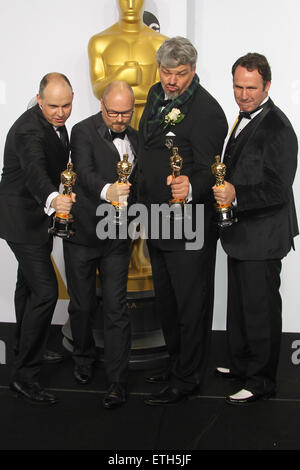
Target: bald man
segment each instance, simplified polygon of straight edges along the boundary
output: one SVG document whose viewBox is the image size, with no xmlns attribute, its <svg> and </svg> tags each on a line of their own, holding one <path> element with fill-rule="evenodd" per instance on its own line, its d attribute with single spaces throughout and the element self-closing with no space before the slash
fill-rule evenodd
<svg viewBox="0 0 300 470">
<path fill-rule="evenodd" d="M 86 119 L 73 127 L 71 135 L 71 152 L 74 169 L 78 176 L 74 191 L 77 196 L 77 201 L 73 208 L 76 235 L 68 241 L 64 240 L 64 252 L 68 289 L 70 297 L 69 312 L 74 347 L 73 358 L 75 363 L 74 374 L 76 382 L 84 385 L 91 381 L 96 357 L 95 344 L 92 332 L 92 321 L 97 308 L 96 289 L 96 270 L 99 269 L 102 293 L 104 326 L 104 353 L 105 367 L 108 384 L 108 389 L 103 402 L 105 408 L 110 409 L 122 405 L 126 400 L 127 371 L 130 346 L 130 326 L 126 303 L 127 282 L 130 252 L 130 240 L 109 239 L 97 238 L 96 227 L 101 218 L 95 215 L 99 205 L 119 200 L 121 196 L 129 198 L 132 191 L 131 183 L 118 184 L 117 165 L 126 153 L 133 170 L 137 144 L 137 132 L 129 126 L 134 109 L 134 95 L 129 85 L 123 81 L 114 81 L 105 89 L 101 103 L 101 112 Z"/>
<path fill-rule="evenodd" d="M 69 158 L 68 140 L 61 140 L 61 134 L 66 135 L 65 122 L 69 118 L 72 108 L 73 92 L 69 80 L 63 74 L 49 73 L 41 81 L 37 98 L 38 104 L 20 116 L 8 133 L 4 153 L 4 164 L 0 189 L 0 237 L 6 240 L 18 263 L 18 275 L 15 293 L 16 331 L 15 360 L 10 385 L 11 389 L 21 397 L 33 403 L 52 404 L 58 401 L 54 395 L 46 392 L 39 384 L 39 373 L 47 339 L 47 335 L 58 296 L 57 280 L 50 257 L 52 249 L 52 239 L 48 231 L 54 211 L 69 213 L 75 196 L 70 199 L 58 194 L 61 172 L 65 169 Z"/>
</svg>

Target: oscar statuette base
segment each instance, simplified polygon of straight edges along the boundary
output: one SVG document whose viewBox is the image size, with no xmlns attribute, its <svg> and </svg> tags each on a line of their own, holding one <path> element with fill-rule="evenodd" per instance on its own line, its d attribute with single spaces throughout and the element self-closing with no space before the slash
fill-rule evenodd
<svg viewBox="0 0 300 470">
<path fill-rule="evenodd" d="M 216 206 L 216 213 L 217 223 L 220 228 L 225 228 L 230 226 L 234 223 L 237 222 L 237 218 L 234 215 L 232 206 L 230 206 L 223 208 Z"/>
<path fill-rule="evenodd" d="M 54 216 L 53 220 L 53 224 L 51 228 L 49 228 L 48 233 L 58 237 L 67 239 L 73 236 L 75 232 L 73 230 L 73 218 L 71 215 L 67 218 L 62 218 Z"/>
</svg>

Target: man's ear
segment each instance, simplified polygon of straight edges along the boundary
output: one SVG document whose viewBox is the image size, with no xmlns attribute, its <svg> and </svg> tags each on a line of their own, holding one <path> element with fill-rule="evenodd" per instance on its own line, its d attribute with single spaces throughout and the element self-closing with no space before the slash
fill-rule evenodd
<svg viewBox="0 0 300 470">
<path fill-rule="evenodd" d="M 36 96 L 37 102 L 39 105 L 42 110 L 42 100 L 40 96 L 40 94 L 37 94 Z"/>
</svg>

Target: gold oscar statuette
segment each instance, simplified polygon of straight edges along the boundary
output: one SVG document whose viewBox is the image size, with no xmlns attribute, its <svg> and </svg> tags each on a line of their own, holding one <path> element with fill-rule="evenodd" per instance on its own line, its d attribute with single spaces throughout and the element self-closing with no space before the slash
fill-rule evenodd
<svg viewBox="0 0 300 470">
<path fill-rule="evenodd" d="M 69 238 L 74 235 L 74 231 L 72 227 L 74 220 L 72 214 L 68 213 L 59 213 L 57 212 L 53 219 L 53 224 L 49 231 L 52 235 L 57 236 L 63 238 Z M 62 194 L 66 197 L 71 198 L 72 190 L 75 183 L 76 177 L 76 173 L 72 171 L 74 165 L 70 162 L 68 162 L 67 167 L 68 168 L 61 173 L 61 183 L 63 186 L 63 190 Z"/>
<path fill-rule="evenodd" d="M 182 167 L 183 162 L 183 158 L 179 155 L 178 151 L 178 147 L 172 147 L 172 151 L 173 153 L 171 157 L 170 158 L 170 164 L 172 171 L 172 175 L 173 179 L 179 176 L 180 176 L 180 172 Z M 183 206 L 185 203 L 185 199 L 173 198 L 168 202 L 170 206 L 175 204 L 178 205 Z"/>
<path fill-rule="evenodd" d="M 219 227 L 224 228 L 232 225 L 236 220 L 233 213 L 233 207 L 231 203 L 225 204 L 220 204 L 216 203 L 215 205 L 217 217 L 217 222 Z M 226 164 L 222 163 L 219 154 L 215 158 L 215 163 L 211 167 L 212 172 L 216 179 L 216 186 L 220 187 L 224 187 L 224 183 L 226 172 Z"/>
<path fill-rule="evenodd" d="M 117 163 L 118 183 L 119 185 L 127 184 L 128 179 L 130 175 L 132 167 L 132 163 L 128 162 L 128 154 L 124 154 L 122 159 Z M 128 202 L 127 201 L 127 196 L 121 196 L 118 201 L 111 201 L 111 204 L 115 207 L 116 213 L 114 221 L 117 224 L 121 224 L 124 220 L 124 218 Z"/>
</svg>

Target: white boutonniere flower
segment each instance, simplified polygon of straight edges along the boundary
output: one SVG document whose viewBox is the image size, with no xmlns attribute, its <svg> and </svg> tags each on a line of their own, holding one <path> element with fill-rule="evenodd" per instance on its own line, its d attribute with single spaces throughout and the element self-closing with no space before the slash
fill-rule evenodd
<svg viewBox="0 0 300 470">
<path fill-rule="evenodd" d="M 165 128 L 167 125 L 171 125 L 174 126 L 174 125 L 179 123 L 183 120 L 184 116 L 178 108 L 173 108 L 165 117 Z"/>
</svg>

